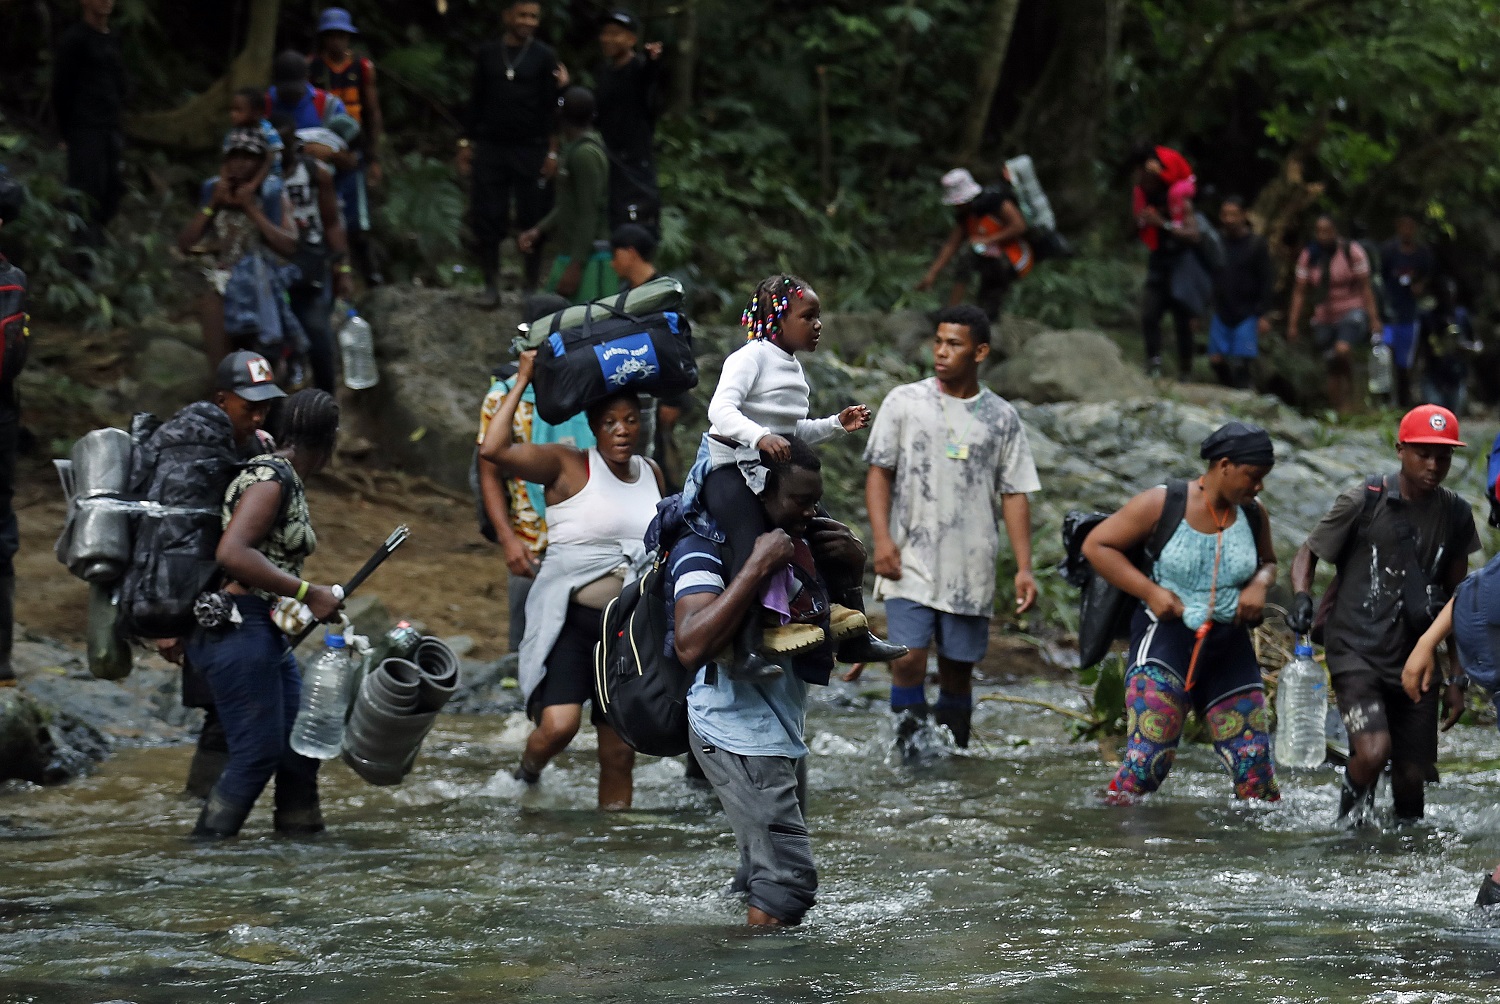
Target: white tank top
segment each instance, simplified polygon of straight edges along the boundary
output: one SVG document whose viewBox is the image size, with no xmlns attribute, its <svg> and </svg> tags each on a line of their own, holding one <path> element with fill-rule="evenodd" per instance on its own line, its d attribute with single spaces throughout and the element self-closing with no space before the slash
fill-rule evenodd
<svg viewBox="0 0 1500 1004">
<path fill-rule="evenodd" d="M 610 543 L 620 540 L 641 540 L 654 516 L 661 496 L 653 471 L 640 457 L 632 457 L 631 464 L 634 480 L 627 482 L 617 478 L 595 447 L 587 451 L 590 477 L 583 489 L 569 499 L 546 506 L 545 520 L 547 524 L 549 547 L 561 544 Z"/>
</svg>

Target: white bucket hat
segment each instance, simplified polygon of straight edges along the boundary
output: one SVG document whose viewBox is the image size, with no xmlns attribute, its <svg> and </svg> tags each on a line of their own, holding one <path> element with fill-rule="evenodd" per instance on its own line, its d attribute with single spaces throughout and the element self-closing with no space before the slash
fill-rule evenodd
<svg viewBox="0 0 1500 1004">
<path fill-rule="evenodd" d="M 972 201 L 981 194 L 982 188 L 967 169 L 956 168 L 946 173 L 942 178 L 943 193 L 942 202 L 948 206 L 958 206 Z"/>
</svg>

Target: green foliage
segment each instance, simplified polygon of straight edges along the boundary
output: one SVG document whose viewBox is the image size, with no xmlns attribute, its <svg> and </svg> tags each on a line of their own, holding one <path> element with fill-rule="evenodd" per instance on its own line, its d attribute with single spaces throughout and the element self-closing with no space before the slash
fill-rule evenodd
<svg viewBox="0 0 1500 1004">
<path fill-rule="evenodd" d="M 1125 660 L 1118 652 L 1111 652 L 1100 664 L 1080 671 L 1080 683 L 1093 688 L 1093 723 L 1089 725 L 1078 723 L 1073 726 L 1076 739 L 1124 736 L 1128 718 L 1125 706 Z"/>
<path fill-rule="evenodd" d="M 85 223 L 71 207 L 81 204 L 81 195 L 61 182 L 65 174 L 64 155 L 16 135 L 0 137 L 14 173 L 26 185 L 29 198 L 20 219 L 4 229 L 5 240 L 27 267 L 32 293 L 29 308 L 34 317 L 80 323 L 87 329 L 105 329 L 138 321 L 156 308 L 158 293 L 168 287 L 171 280 L 170 235 L 180 210 L 168 194 L 129 190 L 122 212 L 147 225 L 107 237 L 99 247 L 77 247 Z"/>
<path fill-rule="evenodd" d="M 399 158 L 387 174 L 387 193 L 380 219 L 382 241 L 391 260 L 392 275 L 402 279 L 419 278 L 429 282 L 450 283 L 454 274 L 452 264 L 461 252 L 459 236 L 466 205 L 465 196 L 455 181 L 449 164 L 413 152 Z"/>
</svg>

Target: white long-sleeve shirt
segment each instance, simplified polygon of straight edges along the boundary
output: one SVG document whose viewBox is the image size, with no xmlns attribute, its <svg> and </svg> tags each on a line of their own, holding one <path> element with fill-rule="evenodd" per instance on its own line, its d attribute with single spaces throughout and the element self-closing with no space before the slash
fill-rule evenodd
<svg viewBox="0 0 1500 1004">
<path fill-rule="evenodd" d="M 809 420 L 810 390 L 802 366 L 795 356 L 764 338 L 746 343 L 726 358 L 708 410 L 712 433 L 725 437 L 753 449 L 762 437 L 771 434 L 787 437 L 794 435 L 811 444 L 825 441 L 844 431 L 837 415 Z"/>
</svg>

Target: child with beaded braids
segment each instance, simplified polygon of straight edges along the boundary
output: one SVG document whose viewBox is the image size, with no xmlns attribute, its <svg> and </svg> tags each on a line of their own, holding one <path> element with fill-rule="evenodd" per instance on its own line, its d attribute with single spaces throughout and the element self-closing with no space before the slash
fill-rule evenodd
<svg viewBox="0 0 1500 1004">
<path fill-rule="evenodd" d="M 819 297 L 802 278 L 780 273 L 761 281 L 741 317 L 749 341 L 726 358 L 708 411 L 711 427 L 704 441 L 708 471 L 702 478 L 701 500 L 725 534 L 731 553 L 727 579 L 738 573 L 752 551 L 756 538 L 770 529 L 757 496 L 764 489 L 766 469 L 762 460 L 785 461 L 791 453 L 790 436 L 813 444 L 866 427 L 872 418 L 869 407 L 857 404 L 827 418 L 809 419 L 810 389 L 795 353 L 816 351 L 821 329 Z M 772 629 L 764 638 L 759 617 L 750 617 L 737 642 L 728 675 L 735 679 L 769 679 L 782 671 L 759 654 L 763 640 L 769 652 L 791 654 L 822 643 L 822 633 L 809 640 L 804 624 Z M 890 661 L 906 651 L 873 638 L 865 627 L 861 588 L 859 583 L 834 594 L 834 634 L 842 638 L 837 657 L 844 662 Z"/>
</svg>

